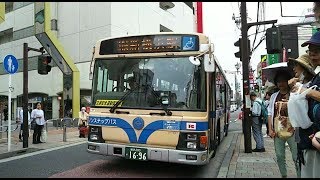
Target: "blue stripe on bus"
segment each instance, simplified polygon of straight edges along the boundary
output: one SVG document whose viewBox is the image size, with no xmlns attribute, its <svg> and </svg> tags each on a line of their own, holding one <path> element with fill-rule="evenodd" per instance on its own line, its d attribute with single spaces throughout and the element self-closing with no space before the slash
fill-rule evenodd
<svg viewBox="0 0 320 180">
<path fill-rule="evenodd" d="M 136 143 L 137 141 L 136 133 L 135 132 L 131 125 L 126 121 L 122 119 L 118 118 L 103 117 L 89 116 L 89 120 L 88 124 L 94 125 L 111 126 L 115 126 L 120 128 L 124 130 L 126 133 L 130 142 L 132 143 Z"/>
<path fill-rule="evenodd" d="M 171 130 L 179 130 L 177 129 L 168 129 L 164 127 L 164 123 L 168 121 L 164 120 L 159 120 L 151 123 L 146 126 L 141 133 L 139 138 L 138 143 L 145 144 L 150 135 L 155 131 L 162 129 Z M 203 131 L 208 130 L 208 122 L 196 122 L 180 121 L 180 125 L 180 130 L 189 130 L 191 129 L 187 129 L 187 123 L 194 123 L 196 124 L 196 128 L 195 131 Z M 179 121 L 177 121 L 175 122 L 179 122 Z"/>
<path fill-rule="evenodd" d="M 195 122 L 181 121 L 181 130 L 189 130 L 191 129 L 187 129 L 187 123 L 196 123 L 196 127 L 195 131 L 203 131 L 208 130 L 208 122 Z"/>
<path fill-rule="evenodd" d="M 142 144 L 146 144 L 146 142 L 150 135 L 155 131 L 161 129 L 163 129 L 163 122 L 164 124 L 163 120 L 157 120 L 159 121 L 155 121 L 149 124 L 144 128 L 139 137 L 138 143 Z"/>
<path fill-rule="evenodd" d="M 155 131 L 162 129 L 170 130 L 193 130 L 187 127 L 187 123 L 195 123 L 197 129 L 193 129 L 195 131 L 203 131 L 208 130 L 208 122 L 196 122 L 182 121 L 162 120 L 158 120 L 151 123 L 146 126 L 142 131 L 140 135 L 138 140 L 135 132 L 132 126 L 126 121 L 122 119 L 118 118 L 103 117 L 89 116 L 89 125 L 113 126 L 114 126 L 118 127 L 122 129 L 127 133 L 130 143 L 135 143 L 137 142 L 141 144 L 145 144 L 150 135 Z"/>
</svg>

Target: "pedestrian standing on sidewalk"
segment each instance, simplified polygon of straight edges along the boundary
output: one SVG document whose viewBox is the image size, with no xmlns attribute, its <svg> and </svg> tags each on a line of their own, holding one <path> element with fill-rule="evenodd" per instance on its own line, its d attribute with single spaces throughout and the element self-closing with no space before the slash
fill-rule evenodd
<svg viewBox="0 0 320 180">
<path fill-rule="evenodd" d="M 293 78 L 288 81 L 290 88 L 292 88 L 293 83 L 299 82 L 304 85 L 301 87 L 303 87 L 307 88 L 311 82 L 311 81 L 315 74 L 312 66 L 310 58 L 308 54 L 304 54 L 297 58 L 298 59 L 289 58 L 288 66 L 292 66 L 293 68 L 294 74 L 294 78 Z M 299 133 L 299 127 L 296 127 L 295 130 L 295 140 L 298 144 L 300 142 Z"/>
<path fill-rule="evenodd" d="M 19 114 L 18 118 L 19 116 L 20 125 L 19 140 L 21 142 L 22 142 L 23 132 L 23 125 L 24 127 L 23 122 L 23 109 L 21 109 L 19 113 Z M 31 122 L 30 113 L 28 110 L 28 129 L 30 135 L 30 128 Z"/>
<path fill-rule="evenodd" d="M 43 143 L 40 141 L 41 133 L 45 123 L 44 114 L 43 110 L 41 108 L 41 104 L 42 103 L 38 102 L 36 107 L 37 108 L 33 110 L 31 114 L 31 118 L 35 119 L 36 123 L 36 124 L 33 135 L 33 144 Z"/>
<path fill-rule="evenodd" d="M 272 92 L 271 91 L 267 91 L 265 96 L 264 99 L 266 106 L 267 107 L 268 107 L 270 102 L 270 98 L 272 94 Z M 266 135 L 262 137 L 268 137 L 269 133 L 268 123 L 268 119 L 265 123 L 266 127 Z"/>
<path fill-rule="evenodd" d="M 82 107 L 80 112 L 79 113 L 78 127 L 82 126 L 84 122 L 84 126 L 87 126 L 88 122 L 87 123 L 88 113 L 86 112 L 86 108 L 84 107 Z"/>
<path fill-rule="evenodd" d="M 301 177 L 306 178 L 320 178 L 320 169 L 319 171 L 320 163 L 320 151 L 316 148 L 317 144 L 315 141 L 316 140 L 314 134 L 320 131 L 320 33 L 319 31 L 312 35 L 309 41 L 306 42 L 301 45 L 303 47 L 308 45 L 307 53 L 309 54 L 310 58 L 312 64 L 315 69 L 314 71 L 316 75 L 314 76 L 309 85 L 310 88 L 314 85 L 317 85 L 317 89 L 309 91 L 306 95 L 308 102 L 308 115 L 310 119 L 313 123 L 309 128 L 305 129 L 299 128 L 299 133 L 300 141 L 298 144 L 298 148 L 303 152 L 299 156 L 299 160 L 301 163 Z M 294 86 L 296 81 L 291 81 L 289 85 L 293 85 L 292 90 L 293 91 L 299 87 Z M 305 91 L 307 89 L 302 87 L 301 91 Z"/>
<path fill-rule="evenodd" d="M 8 119 L 8 108 L 6 104 L 3 110 L 4 117 L 4 121 L 7 121 Z"/>
<path fill-rule="evenodd" d="M 277 107 L 278 102 L 285 102 L 289 100 L 290 89 L 288 85 L 288 80 L 292 78 L 288 71 L 282 70 L 277 70 L 274 80 L 275 85 L 279 88 L 278 92 L 272 94 L 270 98 L 270 102 L 268 108 L 268 120 L 269 136 L 274 139 L 274 144 L 277 161 L 278 166 L 282 177 L 287 177 L 286 153 L 285 146 L 286 142 L 288 143 L 292 156 L 295 166 L 297 177 L 300 177 L 300 171 L 298 167 L 297 158 L 297 143 L 295 142 L 294 135 L 286 139 L 281 138 L 276 134 L 274 124 L 276 114 L 279 110 L 280 107 Z M 286 106 L 282 107 L 280 111 L 281 116 L 288 117 L 288 112 Z M 289 132 L 294 132 L 294 128 L 290 128 Z"/>
<path fill-rule="evenodd" d="M 262 134 L 262 120 L 260 116 L 261 114 L 261 106 L 262 102 L 261 99 L 258 98 L 255 92 L 251 92 L 250 94 L 250 98 L 253 103 L 252 110 L 252 128 L 254 140 L 256 141 L 256 148 L 251 151 L 256 152 L 265 152 L 263 135 Z"/>
</svg>

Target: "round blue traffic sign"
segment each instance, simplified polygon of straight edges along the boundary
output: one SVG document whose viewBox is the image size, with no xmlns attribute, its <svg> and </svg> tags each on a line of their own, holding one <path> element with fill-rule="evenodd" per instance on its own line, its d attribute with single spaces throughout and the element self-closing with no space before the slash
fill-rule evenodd
<svg viewBox="0 0 320 180">
<path fill-rule="evenodd" d="M 4 60 L 3 64 L 5 69 L 9 74 L 13 74 L 17 72 L 18 68 L 18 62 L 16 58 L 12 55 L 7 55 L 4 59 Z"/>
</svg>

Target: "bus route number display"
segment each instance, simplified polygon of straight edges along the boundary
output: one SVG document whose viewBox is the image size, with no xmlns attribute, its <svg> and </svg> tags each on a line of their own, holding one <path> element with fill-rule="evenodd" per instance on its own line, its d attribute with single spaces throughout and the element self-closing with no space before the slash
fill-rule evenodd
<svg viewBox="0 0 320 180">
<path fill-rule="evenodd" d="M 117 54 L 140 53 L 170 52 L 194 51 L 199 51 L 199 40 L 198 36 L 194 35 L 150 35 L 148 36 L 139 36 L 119 38 L 106 40 L 102 41 L 100 46 L 100 50 L 99 55 Z"/>
</svg>

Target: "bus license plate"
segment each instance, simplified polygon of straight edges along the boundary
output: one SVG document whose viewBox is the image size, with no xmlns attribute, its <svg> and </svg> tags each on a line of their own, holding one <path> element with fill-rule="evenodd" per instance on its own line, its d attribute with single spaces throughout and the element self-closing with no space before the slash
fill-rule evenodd
<svg viewBox="0 0 320 180">
<path fill-rule="evenodd" d="M 126 147 L 125 150 L 125 158 L 129 159 L 136 160 L 146 161 L 147 159 L 147 149 L 142 148 Z"/>
</svg>

